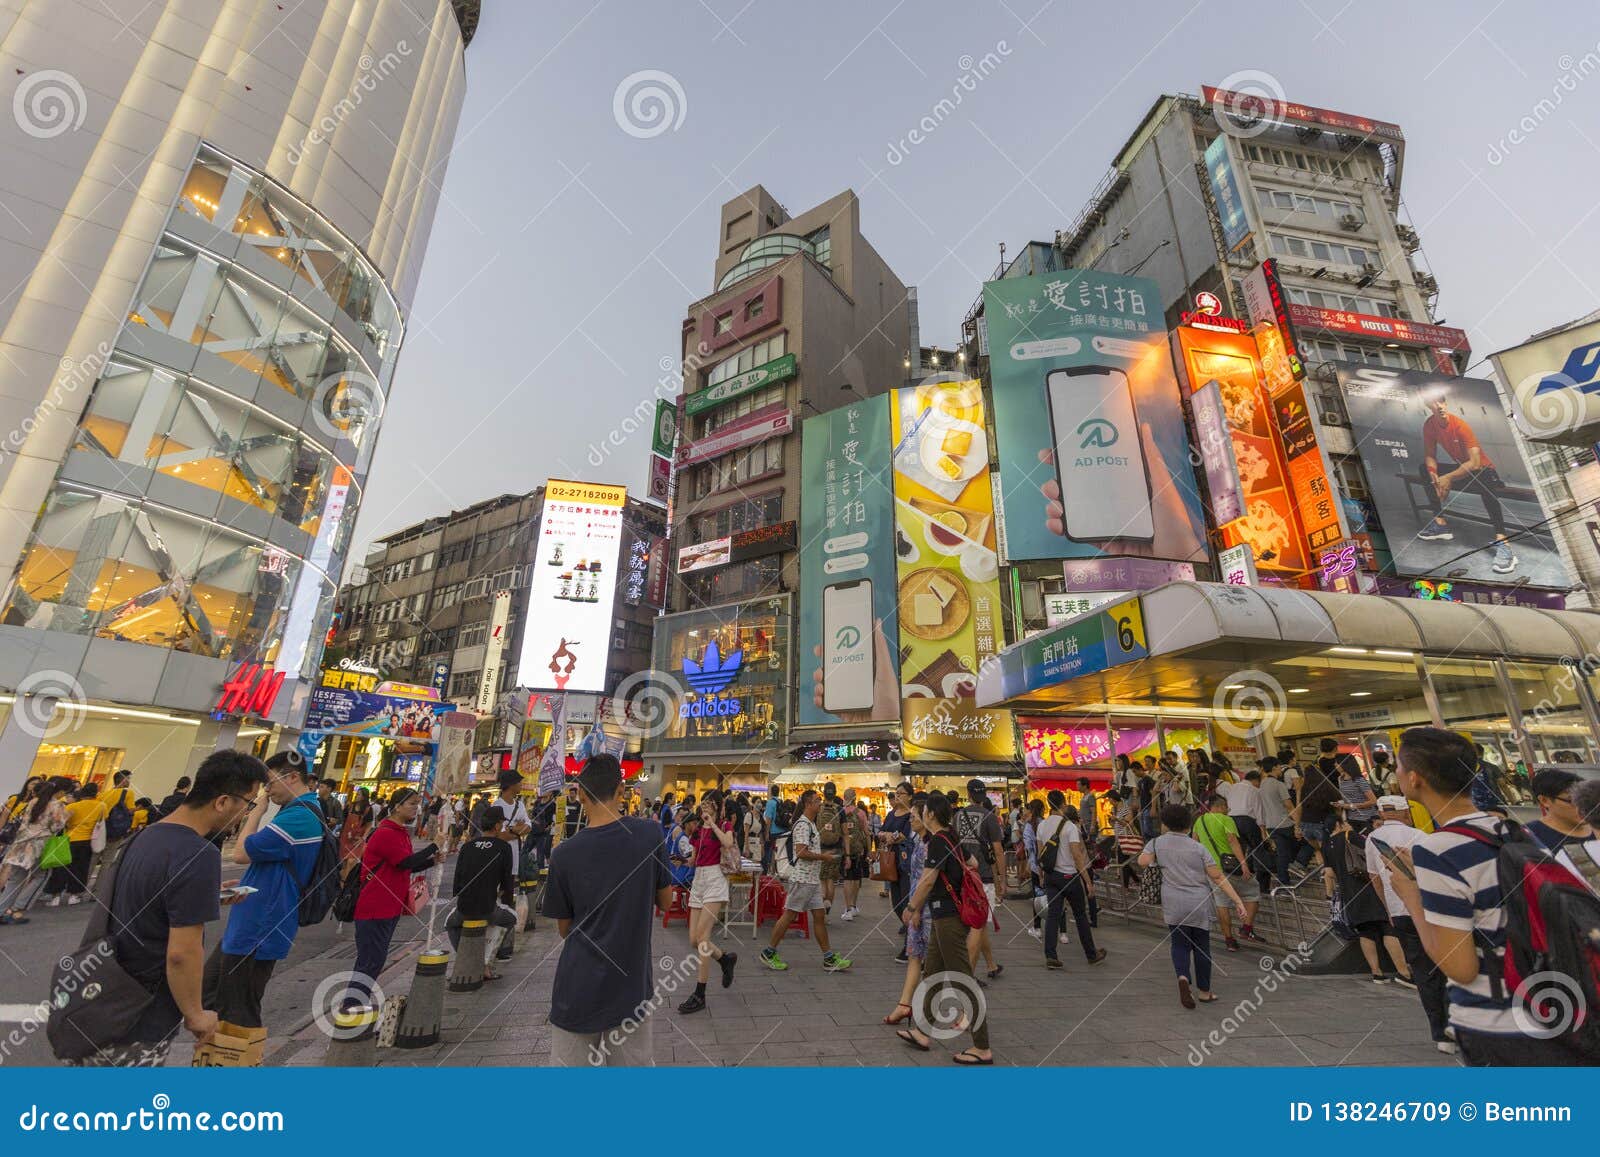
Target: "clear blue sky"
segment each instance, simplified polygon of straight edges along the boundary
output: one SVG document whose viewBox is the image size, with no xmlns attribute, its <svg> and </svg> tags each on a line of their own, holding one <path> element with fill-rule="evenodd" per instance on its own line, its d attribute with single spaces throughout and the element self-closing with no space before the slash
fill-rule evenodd
<svg viewBox="0 0 1600 1157">
<path fill-rule="evenodd" d="M 1407 138 L 1403 195 L 1441 287 L 1440 316 L 1470 333 L 1476 358 L 1600 306 L 1600 5 L 1579 3 L 1288 1 L 1255 9 L 1216 3 L 1091 3 L 1032 0 L 625 1 L 484 0 L 482 25 L 467 55 L 469 91 L 359 527 L 355 560 L 369 541 L 417 520 L 558 476 L 643 485 L 649 433 L 638 432 L 601 470 L 588 465 L 588 450 L 655 388 L 689 302 L 710 292 L 719 205 L 758 182 L 797 212 L 849 186 L 860 195 L 863 231 L 905 282 L 919 286 L 924 342 L 952 343 L 999 245 L 1047 238 L 1070 222 L 1152 100 L 1253 69 L 1273 75 L 1291 100 L 1401 123 Z M 612 114 L 622 79 L 645 69 L 668 73 L 682 89 L 681 123 L 655 136 L 630 136 Z M 1000 63 L 897 165 L 887 154 L 989 52 Z M 1526 117 L 1533 128 L 1517 146 L 1505 139 Z"/>
</svg>

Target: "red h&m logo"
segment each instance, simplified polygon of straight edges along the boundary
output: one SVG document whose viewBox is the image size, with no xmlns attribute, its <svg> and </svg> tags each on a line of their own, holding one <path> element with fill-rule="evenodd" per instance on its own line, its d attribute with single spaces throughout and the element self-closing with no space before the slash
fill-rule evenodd
<svg viewBox="0 0 1600 1157">
<path fill-rule="evenodd" d="M 223 686 L 221 695 L 214 709 L 217 713 L 264 716 L 270 713 L 285 678 L 285 671 L 273 671 L 255 663 L 246 663 L 241 665 Z"/>
</svg>

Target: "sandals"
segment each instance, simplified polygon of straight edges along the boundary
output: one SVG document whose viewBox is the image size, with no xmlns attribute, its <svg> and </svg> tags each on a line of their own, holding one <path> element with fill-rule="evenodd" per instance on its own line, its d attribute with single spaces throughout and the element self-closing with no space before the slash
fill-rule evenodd
<svg viewBox="0 0 1600 1157">
<path fill-rule="evenodd" d="M 998 978 L 1003 972 L 1004 968 L 1003 964 L 996 963 L 995 967 L 988 970 L 987 975 L 990 980 Z"/>
<path fill-rule="evenodd" d="M 992 1056 L 986 1058 L 979 1056 L 974 1048 L 969 1048 L 953 1055 L 951 1060 L 958 1065 L 972 1067 L 993 1065 L 994 1061 Z"/>
<path fill-rule="evenodd" d="M 918 1041 L 912 1031 L 908 1029 L 898 1029 L 895 1035 L 905 1043 L 911 1047 L 919 1051 L 926 1052 L 930 1051 L 931 1045 L 923 1043 Z"/>
<path fill-rule="evenodd" d="M 894 1012 L 884 1017 L 882 1022 L 886 1025 L 899 1025 L 912 1016 L 912 1009 L 910 1005 L 902 1002 L 896 1004 Z M 902 1009 L 906 1010 L 903 1015 L 898 1011 Z"/>
</svg>

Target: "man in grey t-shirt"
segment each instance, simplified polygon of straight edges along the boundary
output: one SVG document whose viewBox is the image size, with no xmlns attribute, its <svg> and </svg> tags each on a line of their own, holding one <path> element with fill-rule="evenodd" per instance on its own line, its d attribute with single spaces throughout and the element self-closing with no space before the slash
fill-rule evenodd
<svg viewBox="0 0 1600 1157">
<path fill-rule="evenodd" d="M 999 887 L 1005 886 L 1003 839 L 1001 828 L 987 797 L 986 786 L 982 780 L 974 778 L 967 785 L 970 804 L 954 814 L 954 827 L 964 855 L 976 863 L 992 913 L 998 911 L 995 867 L 1000 866 Z M 996 978 L 1004 969 L 994 959 L 989 924 L 968 932 L 968 956 L 976 968 L 980 954 L 987 963 L 987 974 L 990 979 Z"/>
</svg>

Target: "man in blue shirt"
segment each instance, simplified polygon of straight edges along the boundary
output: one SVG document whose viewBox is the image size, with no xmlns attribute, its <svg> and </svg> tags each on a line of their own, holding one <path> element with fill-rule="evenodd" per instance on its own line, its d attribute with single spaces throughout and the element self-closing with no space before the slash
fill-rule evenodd
<svg viewBox="0 0 1600 1157">
<path fill-rule="evenodd" d="M 309 767 L 298 751 L 283 751 L 267 759 L 267 796 L 279 808 L 269 822 L 264 819 L 267 808 L 259 804 L 251 811 L 231 852 L 231 862 L 249 865 L 238 885 L 256 889 L 234 907 L 219 946 L 207 962 L 205 973 L 205 1007 L 216 1012 L 222 1021 L 244 1028 L 260 1028 L 262 998 L 275 965 L 289 954 L 299 927 L 298 910 L 301 895 L 315 869 L 324 832 L 324 820 Z"/>
</svg>

